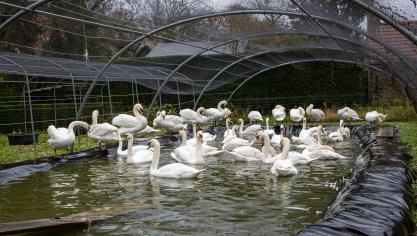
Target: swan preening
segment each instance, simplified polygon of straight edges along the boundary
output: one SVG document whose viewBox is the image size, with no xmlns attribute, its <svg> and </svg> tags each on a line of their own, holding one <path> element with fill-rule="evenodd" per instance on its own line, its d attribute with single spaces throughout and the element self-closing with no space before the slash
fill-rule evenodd
<svg viewBox="0 0 417 236">
<path fill-rule="evenodd" d="M 98 123 L 98 110 L 93 111 L 91 127 L 86 122 L 78 121 L 71 122 L 68 128 L 56 128 L 52 126 L 48 127 L 49 138 L 48 143 L 56 149 L 72 147 L 75 140 L 74 127 L 80 126 L 88 130 L 88 137 L 103 143 L 118 141 L 117 156 L 126 157 L 126 164 L 142 164 L 150 162 L 149 174 L 157 177 L 168 178 L 194 178 L 204 171 L 185 165 L 207 165 L 205 157 L 227 151 L 235 161 L 256 162 L 266 165 L 271 165 L 271 174 L 275 176 L 287 176 L 297 174 L 296 165 L 308 164 L 313 161 L 323 160 L 342 159 L 346 157 L 336 152 L 333 147 L 322 143 L 324 138 L 329 141 L 343 141 L 350 137 L 350 129 L 344 126 L 344 121 L 356 121 L 361 120 L 355 111 L 347 107 L 339 110 L 340 123 L 336 131 L 326 135 L 322 126 L 307 128 L 306 123 L 308 119 L 313 122 L 320 122 L 324 120 L 325 115 L 323 111 L 314 108 L 313 103 L 305 110 L 301 107 L 290 110 L 289 116 L 293 122 L 304 122 L 298 137 L 293 136 L 292 141 L 299 144 L 292 146 L 290 140 L 284 135 L 284 125 L 280 124 L 280 131 L 278 135 L 269 125 L 269 117 L 265 117 L 266 127 L 264 131 L 261 125 L 250 125 L 244 129 L 244 119 L 238 119 L 239 126 L 235 125 L 231 128 L 232 121 L 230 117 L 231 111 L 225 107 L 228 103 L 221 100 L 216 108 L 206 109 L 202 106 L 196 111 L 189 109 L 184 109 L 179 112 L 180 116 L 166 114 L 166 111 L 158 111 L 153 123 L 153 127 L 161 127 L 170 131 L 179 130 L 179 135 L 182 140 L 181 145 L 173 150 L 170 155 L 178 163 L 168 164 L 159 168 L 158 167 L 161 152 L 159 140 L 155 139 L 150 140 L 148 145 L 133 145 L 134 133 L 147 134 L 161 131 L 148 126 L 147 121 L 143 114 L 143 108 L 141 104 L 134 105 L 133 110 L 134 115 L 120 114 L 113 118 L 112 123 Z M 216 147 L 209 146 L 207 143 L 215 140 L 217 136 L 197 130 L 197 125 L 213 121 L 218 121 L 226 119 L 226 130 L 223 136 L 221 151 Z M 379 124 L 385 120 L 386 115 L 374 111 L 366 113 L 365 120 L 373 124 Z M 272 111 L 272 118 L 282 123 L 286 116 L 285 108 L 277 104 Z M 263 121 L 262 113 L 253 110 L 248 116 L 250 122 Z M 193 132 L 193 139 L 187 139 L 186 124 L 192 124 Z M 127 149 L 122 151 L 123 139 L 128 141 Z M 291 151 L 291 147 L 301 149 L 301 151 Z M 257 148 L 258 141 L 263 144 L 262 148 Z"/>
</svg>

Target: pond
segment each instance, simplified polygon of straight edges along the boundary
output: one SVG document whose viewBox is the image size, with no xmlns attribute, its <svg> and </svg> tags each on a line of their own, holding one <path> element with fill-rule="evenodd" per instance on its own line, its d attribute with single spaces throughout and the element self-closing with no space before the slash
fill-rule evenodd
<svg viewBox="0 0 417 236">
<path fill-rule="evenodd" d="M 332 161 L 313 161 L 309 165 L 297 166 L 299 173 L 294 177 L 274 178 L 270 173 L 270 164 L 234 162 L 227 153 L 206 157 L 206 171 L 196 179 L 184 180 L 161 179 L 148 175 L 149 165 L 128 165 L 121 159 L 112 154 L 107 157 L 76 161 L 56 167 L 49 171 L 39 173 L 0 185 L 0 222 L 6 222 L 65 216 L 97 208 L 106 208 L 128 203 L 136 206 L 129 212 L 95 224 L 87 229 L 66 230 L 66 235 L 110 235 L 114 234 L 137 235 L 228 235 L 268 234 L 291 235 L 322 218 L 344 183 L 350 176 L 355 162 L 355 158 L 361 151 L 356 138 L 334 145 L 336 151 L 351 158 Z M 161 165 L 174 162 L 169 153 L 175 146 L 162 147 Z M 220 137 L 212 145 L 221 147 Z"/>
</svg>

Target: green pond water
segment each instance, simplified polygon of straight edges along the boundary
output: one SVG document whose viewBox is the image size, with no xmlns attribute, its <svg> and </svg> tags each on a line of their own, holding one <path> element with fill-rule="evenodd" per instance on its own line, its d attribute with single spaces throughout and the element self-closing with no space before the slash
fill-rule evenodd
<svg viewBox="0 0 417 236">
<path fill-rule="evenodd" d="M 300 230 L 322 218 L 351 173 L 356 157 L 360 151 L 356 138 L 335 145 L 336 151 L 351 158 L 332 161 L 315 161 L 303 166 L 297 166 L 299 174 L 291 177 L 275 178 L 270 174 L 270 165 L 259 163 L 250 163 L 236 162 L 226 153 L 206 158 L 206 170 L 198 179 L 184 180 L 163 179 L 148 176 L 149 164 L 141 165 L 127 165 L 123 160 L 111 154 L 107 157 L 69 162 L 45 172 L 38 173 L 0 185 L 0 222 L 6 222 L 65 216 L 97 208 L 106 209 L 126 204 L 132 205 L 123 214 L 85 228 L 68 230 L 50 231 L 49 235 L 116 235 L 292 235 Z M 160 166 L 174 162 L 168 154 L 175 146 L 164 146 L 162 150 Z M 221 147 L 220 138 L 212 145 Z"/>
</svg>

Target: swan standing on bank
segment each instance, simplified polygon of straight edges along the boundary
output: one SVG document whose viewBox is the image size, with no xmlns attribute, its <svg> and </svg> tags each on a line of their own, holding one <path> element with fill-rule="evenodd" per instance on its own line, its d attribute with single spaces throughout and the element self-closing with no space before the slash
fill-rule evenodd
<svg viewBox="0 0 417 236">
<path fill-rule="evenodd" d="M 231 113 L 229 109 L 225 108 L 223 108 L 223 106 L 227 106 L 227 102 L 225 101 L 220 101 L 217 106 L 217 108 L 210 108 L 205 110 L 205 113 L 209 121 L 219 121 L 229 117 Z"/>
<path fill-rule="evenodd" d="M 248 118 L 250 122 L 251 125 L 254 122 L 259 121 L 263 121 L 263 119 L 261 113 L 258 111 L 251 111 L 250 113 L 249 111 Z"/>
<path fill-rule="evenodd" d="M 348 107 L 344 107 L 344 108 L 338 110 L 337 115 L 338 113 L 339 118 L 345 121 L 361 121 L 362 119 L 358 116 L 357 112 L 352 109 Z"/>
<path fill-rule="evenodd" d="M 171 153 L 171 157 L 178 162 L 183 163 L 199 165 L 201 165 L 205 164 L 205 162 L 203 158 L 202 148 L 203 140 L 203 135 L 201 131 L 200 130 L 197 134 L 196 140 L 196 144 L 195 146 L 191 145 L 183 145 L 179 147 L 178 147 L 172 152 Z M 184 130 L 180 131 L 180 135 L 184 136 L 185 132 Z"/>
<path fill-rule="evenodd" d="M 147 124 L 147 120 L 145 116 L 143 116 L 144 113 L 143 108 L 141 104 L 135 104 L 133 108 L 133 110 L 134 116 L 125 114 L 120 114 L 112 119 L 112 124 L 115 126 L 119 127 L 118 132 L 121 136 L 127 133 L 131 133 L 133 134 L 142 130 L 146 128 Z"/>
<path fill-rule="evenodd" d="M 183 119 L 177 116 L 170 115 L 166 115 L 166 113 L 167 112 L 163 111 L 159 113 L 159 115 L 154 121 L 156 125 L 156 126 L 167 129 L 169 131 L 173 131 L 181 129 L 184 129 L 186 126 L 182 123 Z"/>
<path fill-rule="evenodd" d="M 298 108 L 291 109 L 290 112 L 290 118 L 293 122 L 298 123 L 300 123 L 303 119 L 305 115 L 305 111 L 302 107 L 298 107 Z"/>
<path fill-rule="evenodd" d="M 183 122 L 189 124 L 193 122 L 193 121 L 199 124 L 207 123 L 208 121 L 208 119 L 205 115 L 204 117 L 205 108 L 203 107 L 201 107 L 196 110 L 198 111 L 194 111 L 188 108 L 186 109 L 182 109 L 179 113 L 180 117 L 185 121 Z"/>
<path fill-rule="evenodd" d="M 319 122 L 324 121 L 325 117 L 325 113 L 322 110 L 318 109 L 314 109 L 314 105 L 312 104 L 311 104 L 307 107 L 306 112 L 307 116 L 309 117 L 310 121 L 315 122 Z"/>
<path fill-rule="evenodd" d="M 294 166 L 293 162 L 287 158 L 290 151 L 290 142 L 288 138 L 284 137 L 283 137 L 281 141 L 282 151 L 280 159 L 276 160 L 271 168 L 271 171 L 272 175 L 279 177 L 280 176 L 287 176 L 296 175 L 298 172 L 296 168 Z"/>
<path fill-rule="evenodd" d="M 138 164 L 151 162 L 153 159 L 153 151 L 152 151 L 148 149 L 139 150 L 135 152 L 134 153 L 132 149 L 133 145 L 133 135 L 129 133 L 127 133 L 126 136 L 128 140 L 127 157 L 126 161 L 128 165 L 129 164 Z"/>
<path fill-rule="evenodd" d="M 383 122 L 385 119 L 387 115 L 387 114 L 378 113 L 377 111 L 373 111 L 371 112 L 367 112 L 365 118 L 365 120 L 371 124 L 371 125 L 375 124 L 379 124 Z"/>
<path fill-rule="evenodd" d="M 175 179 L 184 178 L 193 178 L 197 176 L 202 173 L 204 169 L 200 170 L 180 163 L 175 163 L 166 165 L 159 168 L 158 167 L 160 156 L 160 144 L 158 140 L 152 139 L 148 145 L 154 149 L 153 158 L 150 168 L 149 173 L 153 176 L 164 178 L 177 178 Z"/>
<path fill-rule="evenodd" d="M 74 131 L 73 129 L 77 126 L 79 126 L 85 128 L 88 132 L 89 128 L 89 127 L 88 123 L 80 121 L 74 121 L 69 124 L 68 128 L 57 128 L 53 125 L 50 125 L 47 130 L 48 136 L 49 134 L 49 139 L 47 140 L 48 144 L 54 147 L 54 150 L 56 154 L 56 149 L 59 149 L 66 148 L 68 154 L 68 147 L 72 146 L 71 147 L 71 154 L 73 151 L 73 145 L 75 141 L 75 136 Z"/>
<path fill-rule="evenodd" d="M 89 137 L 93 139 L 98 140 L 99 144 L 99 148 L 101 148 L 101 143 L 107 143 L 112 141 L 119 140 L 117 134 L 118 128 L 108 123 L 104 123 L 98 124 L 98 116 L 99 112 L 98 110 L 94 110 L 92 114 L 92 124 L 89 129 L 88 136 Z"/>
<path fill-rule="evenodd" d="M 278 122 L 281 122 L 282 123 L 286 116 L 286 110 L 283 106 L 279 105 L 276 105 L 274 109 L 272 111 L 272 115 L 274 119 Z"/>
</svg>

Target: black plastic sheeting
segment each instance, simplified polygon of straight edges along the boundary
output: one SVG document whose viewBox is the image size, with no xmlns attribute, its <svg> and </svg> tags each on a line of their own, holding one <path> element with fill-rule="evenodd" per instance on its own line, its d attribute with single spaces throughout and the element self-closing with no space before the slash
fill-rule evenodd
<svg viewBox="0 0 417 236">
<path fill-rule="evenodd" d="M 367 126 L 359 126 L 353 128 L 353 132 L 359 139 L 364 152 L 357 158 L 357 165 L 354 173 L 351 179 L 339 193 L 336 200 L 329 209 L 326 217 L 318 222 L 307 227 L 298 234 L 303 236 L 316 235 L 411 235 L 415 230 L 411 214 L 414 209 L 414 201 L 412 187 L 414 176 L 408 165 L 409 161 L 412 157 L 408 155 L 405 148 L 401 143 L 398 129 L 394 129 L 394 138 L 384 138 L 376 137 L 376 128 L 371 128 Z"/>
</svg>

